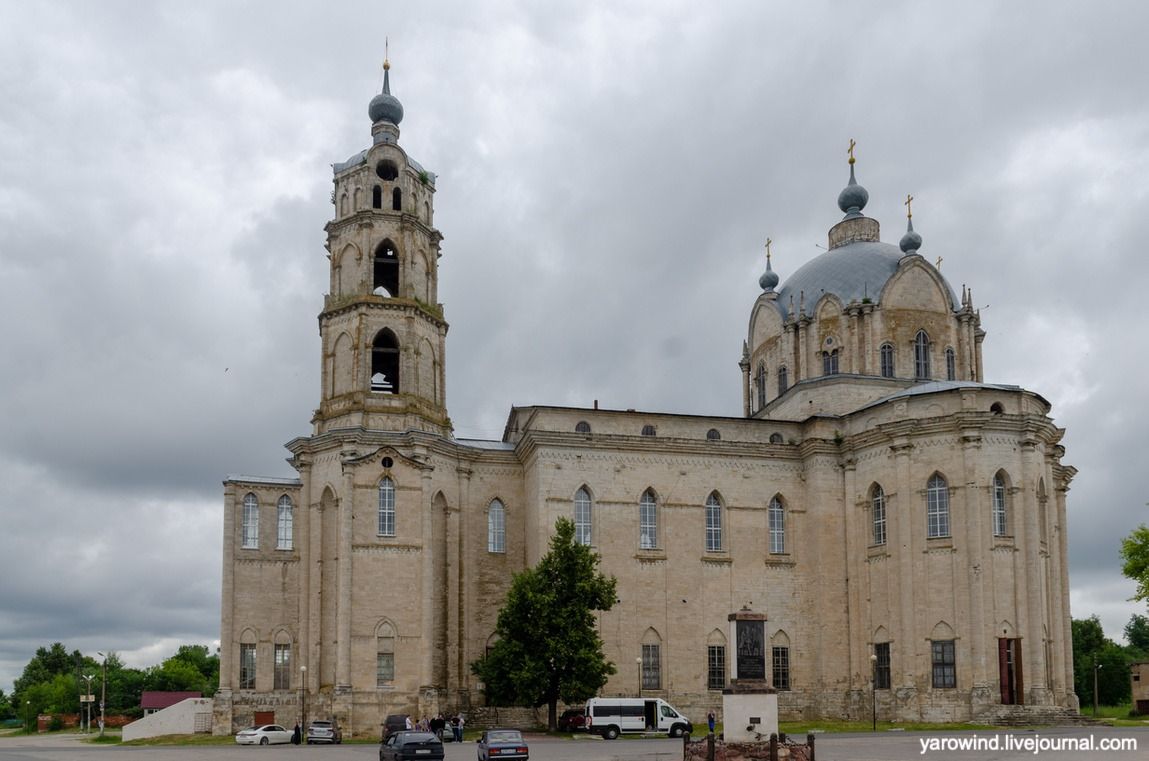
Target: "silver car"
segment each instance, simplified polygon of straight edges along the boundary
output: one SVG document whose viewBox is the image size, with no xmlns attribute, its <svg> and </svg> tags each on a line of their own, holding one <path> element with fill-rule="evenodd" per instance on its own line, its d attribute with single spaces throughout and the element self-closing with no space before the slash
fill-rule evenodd
<svg viewBox="0 0 1149 761">
<path fill-rule="evenodd" d="M 310 724 L 307 731 L 307 744 L 322 743 L 340 744 L 342 741 L 342 735 L 341 730 L 335 722 L 326 720 L 313 720 Z"/>
</svg>

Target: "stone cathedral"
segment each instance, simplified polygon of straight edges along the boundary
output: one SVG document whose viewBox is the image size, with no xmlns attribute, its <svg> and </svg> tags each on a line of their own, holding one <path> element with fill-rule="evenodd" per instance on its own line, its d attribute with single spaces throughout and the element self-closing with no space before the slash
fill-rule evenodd
<svg viewBox="0 0 1149 761">
<path fill-rule="evenodd" d="M 618 603 L 598 620 L 607 655 L 618 667 L 602 694 L 662 696 L 698 722 L 720 704 L 733 655 L 726 616 L 744 606 L 766 616 L 767 674 L 778 693 L 781 718 L 869 717 L 872 699 L 882 719 L 937 720 L 1052 719 L 1074 710 L 1065 496 L 1072 477 L 1047 400 L 1023 388 L 984 381 L 981 319 L 965 286 L 959 295 L 920 251 L 922 239 L 910 223 L 898 246 L 881 241 L 879 222 L 863 214 L 869 194 L 856 180 L 853 153 L 825 250 L 782 281 L 768 259 L 740 353 L 742 417 L 538 406 L 513 407 L 499 442 L 454 438 L 446 400 L 447 319 L 437 292 L 442 240 L 432 209 L 437 180 L 399 145 L 403 109 L 385 72 L 383 91 L 370 102 L 371 145 L 334 168 L 334 217 L 326 225 L 330 277 L 320 316 L 322 387 L 310 434 L 287 442 L 295 478 L 230 476 L 225 480 L 220 689 L 215 701 L 215 732 L 271 720 L 289 726 L 301 718 L 335 718 L 353 735 L 376 735 L 386 714 L 472 710 L 485 698 L 469 665 L 488 648 L 512 574 L 538 561 L 560 516 L 574 519 L 577 538 L 601 554 L 603 571 L 619 578 Z"/>
</svg>

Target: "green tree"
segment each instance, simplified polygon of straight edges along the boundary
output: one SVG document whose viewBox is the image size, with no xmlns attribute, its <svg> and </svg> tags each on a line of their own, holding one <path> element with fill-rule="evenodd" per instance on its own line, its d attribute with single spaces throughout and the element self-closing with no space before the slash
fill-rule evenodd
<svg viewBox="0 0 1149 761">
<path fill-rule="evenodd" d="M 1124 634 L 1131 655 L 1139 659 L 1149 656 L 1149 617 L 1138 614 L 1133 614 L 1124 629 Z"/>
<path fill-rule="evenodd" d="M 570 519 L 558 519 L 548 552 L 535 567 L 515 575 L 496 624 L 497 641 L 490 651 L 472 664 L 472 671 L 483 681 L 488 699 L 494 704 L 548 705 L 548 727 L 556 729 L 557 701 L 575 703 L 593 697 L 616 669 L 605 657 L 597 630 L 595 612 L 609 610 L 616 601 L 616 580 L 598 571 L 599 557 L 588 547 L 575 541 L 575 525 Z"/>
<path fill-rule="evenodd" d="M 1149 527 L 1142 523 L 1127 537 L 1122 540 L 1120 552 L 1123 562 L 1122 571 L 1124 575 L 1136 582 L 1137 588 L 1134 600 L 1149 600 Z"/>
<path fill-rule="evenodd" d="M 1072 619 L 1075 691 L 1083 708 L 1093 704 L 1094 669 L 1100 665 L 1096 675 L 1098 684 L 1098 703 L 1102 705 L 1117 705 L 1130 700 L 1129 657 L 1122 647 L 1106 637 L 1098 617 L 1096 615 L 1084 620 Z"/>
<path fill-rule="evenodd" d="M 14 718 L 15 714 L 12 703 L 9 697 L 0 688 L 0 720 L 5 720 Z"/>
</svg>

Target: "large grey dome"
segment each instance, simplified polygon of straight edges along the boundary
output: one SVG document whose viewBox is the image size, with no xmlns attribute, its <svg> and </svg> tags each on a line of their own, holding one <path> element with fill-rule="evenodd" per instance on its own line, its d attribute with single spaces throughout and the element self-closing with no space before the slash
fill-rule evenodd
<svg viewBox="0 0 1149 761">
<path fill-rule="evenodd" d="M 798 310 L 803 292 L 807 314 L 811 313 L 818 300 L 828 293 L 838 297 L 844 305 L 867 298 L 877 303 L 882 289 L 897 269 L 902 252 L 898 247 L 882 242 L 856 241 L 822 253 L 798 269 L 786 282 L 780 291 L 776 304 L 783 317 L 790 316 L 790 299 L 793 298 L 794 310 Z M 951 308 L 956 308 L 958 300 L 951 286 L 946 282 Z"/>
<path fill-rule="evenodd" d="M 389 84 L 389 64 L 385 64 L 383 91 L 372 99 L 369 105 L 369 115 L 373 122 L 386 121 L 398 126 L 403 117 L 403 108 L 399 100 L 391 95 Z"/>
</svg>

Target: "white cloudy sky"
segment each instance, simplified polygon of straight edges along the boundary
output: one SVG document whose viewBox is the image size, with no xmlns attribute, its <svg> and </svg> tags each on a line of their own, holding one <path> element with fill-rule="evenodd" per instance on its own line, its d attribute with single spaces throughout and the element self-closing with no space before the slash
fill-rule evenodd
<svg viewBox="0 0 1149 761">
<path fill-rule="evenodd" d="M 0 688 L 7 690 L 37 646 L 58 640 L 89 653 L 110 647 L 133 665 L 153 664 L 182 644 L 218 638 L 222 478 L 232 472 L 290 476 L 282 443 L 306 432 L 319 394 L 317 316 L 327 282 L 323 226 L 330 215 L 330 165 L 369 145 L 368 101 L 379 88 L 384 35 L 391 37 L 392 89 L 405 105 L 402 144 L 439 178 L 435 220 L 444 234 L 440 295 L 449 321 L 448 399 L 458 436 L 498 438 L 511 404 L 547 403 L 737 415 L 740 409 L 738 357 L 768 235 L 783 280 L 823 246 L 846 175 L 845 143 L 858 140 L 858 174 L 889 242 L 902 234 L 905 193 L 915 194 L 915 225 L 955 288 L 969 284 L 982 311 L 987 381 L 1022 384 L 1050 399 L 1077 477 L 1069 496 L 1072 603 L 1076 618 L 1098 613 L 1115 639 L 1136 606 L 1119 569 L 1118 540 L 1146 518 L 1147 492 L 1136 484 L 1149 457 L 1143 298 L 1149 286 L 1142 247 L 1149 172 L 1149 108 L 1143 53 L 1149 6 L 1133 2 L 887 3 L 622 1 L 536 2 L 0 2 L 0 318 L 8 327 L 0 350 Z"/>
</svg>

